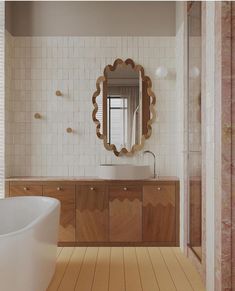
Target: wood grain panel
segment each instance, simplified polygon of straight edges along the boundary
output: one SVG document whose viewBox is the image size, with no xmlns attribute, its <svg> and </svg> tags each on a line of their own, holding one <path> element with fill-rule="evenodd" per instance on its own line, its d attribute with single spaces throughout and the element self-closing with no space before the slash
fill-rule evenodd
<svg viewBox="0 0 235 291">
<path fill-rule="evenodd" d="M 171 242 L 176 241 L 176 214 L 175 183 L 166 185 L 148 186 L 144 186 L 143 191 L 143 240 L 146 241 Z"/>
<path fill-rule="evenodd" d="M 110 221 L 109 226 L 110 241 L 117 242 L 135 242 L 142 241 L 142 187 L 130 186 L 113 186 L 109 188 L 109 207 Z"/>
<path fill-rule="evenodd" d="M 48 197 L 52 197 L 58 199 L 61 203 L 60 227 L 59 232 L 59 242 L 75 242 L 75 203 L 75 186 L 73 185 L 68 185 L 58 184 L 53 186 L 49 184 L 43 186 L 43 195 Z"/>
<path fill-rule="evenodd" d="M 10 185 L 10 196 L 41 196 L 42 194 L 42 185 L 31 185 L 25 184 L 23 185 Z"/>
<path fill-rule="evenodd" d="M 91 186 L 81 186 L 80 190 L 77 191 L 76 214 L 76 222 L 77 226 L 76 231 L 76 240 L 79 242 L 97 242 L 108 241 L 108 195 L 105 186 L 101 185 L 93 185 Z"/>
</svg>

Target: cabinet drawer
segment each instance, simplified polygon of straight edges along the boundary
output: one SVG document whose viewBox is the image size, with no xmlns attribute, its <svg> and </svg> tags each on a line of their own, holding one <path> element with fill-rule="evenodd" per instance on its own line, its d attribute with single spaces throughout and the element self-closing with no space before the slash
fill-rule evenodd
<svg viewBox="0 0 235 291">
<path fill-rule="evenodd" d="M 117 198 L 120 199 L 128 199 L 132 200 L 137 199 L 141 201 L 142 201 L 142 186 L 128 185 L 122 184 L 124 185 L 114 186 L 110 186 L 108 190 L 109 192 L 109 197 L 110 201 L 112 201 Z"/>
<path fill-rule="evenodd" d="M 175 184 L 173 183 L 169 184 L 161 184 L 151 185 L 147 185 L 143 187 L 143 206 L 146 206 L 147 204 L 151 204 L 154 206 L 156 206 L 158 204 L 166 205 L 169 203 L 175 206 Z"/>
<path fill-rule="evenodd" d="M 46 196 L 62 195 L 71 194 L 75 194 L 75 185 L 66 185 L 58 183 L 58 184 L 47 185 L 43 185 L 43 195 Z"/>
<path fill-rule="evenodd" d="M 24 185 L 10 185 L 10 196 L 41 196 L 42 194 L 42 185 L 30 185 L 26 184 Z"/>
</svg>

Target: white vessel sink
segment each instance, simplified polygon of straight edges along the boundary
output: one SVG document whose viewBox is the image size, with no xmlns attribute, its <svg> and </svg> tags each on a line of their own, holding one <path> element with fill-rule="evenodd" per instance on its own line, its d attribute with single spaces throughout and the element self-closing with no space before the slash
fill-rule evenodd
<svg viewBox="0 0 235 291">
<path fill-rule="evenodd" d="M 149 166 L 147 165 L 139 165 L 119 164 L 103 164 L 99 166 L 98 176 L 102 179 L 123 180 L 134 180 L 147 179 L 151 178 L 151 171 Z"/>
</svg>

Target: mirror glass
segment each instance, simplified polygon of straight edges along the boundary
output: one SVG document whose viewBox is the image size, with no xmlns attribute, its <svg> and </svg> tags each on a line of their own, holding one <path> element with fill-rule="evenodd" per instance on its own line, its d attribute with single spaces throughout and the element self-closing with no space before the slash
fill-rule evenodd
<svg viewBox="0 0 235 291">
<path fill-rule="evenodd" d="M 151 135 L 151 126 L 154 116 L 153 106 L 155 102 L 155 97 L 151 89 L 151 81 L 149 77 L 145 76 L 143 67 L 139 65 L 135 65 L 133 61 L 129 59 L 124 62 L 119 59 L 115 61 L 113 66 L 111 65 L 106 66 L 104 70 L 104 76 L 99 78 L 97 81 L 97 90 L 93 96 L 93 102 L 95 109 L 93 113 L 93 119 L 97 125 L 97 135 L 104 140 L 105 147 L 109 150 L 113 150 L 116 155 L 125 154 L 132 154 L 137 150 L 141 149 L 143 145 L 143 140 Z"/>
<path fill-rule="evenodd" d="M 202 19 L 201 14 L 201 1 L 188 2 L 188 103 L 188 163 L 189 193 L 189 246 L 201 261 L 202 253 L 202 161 L 201 138 L 202 129 L 201 116 L 201 67 L 202 60 L 201 53 L 202 44 L 201 33 L 201 23 Z"/>
</svg>

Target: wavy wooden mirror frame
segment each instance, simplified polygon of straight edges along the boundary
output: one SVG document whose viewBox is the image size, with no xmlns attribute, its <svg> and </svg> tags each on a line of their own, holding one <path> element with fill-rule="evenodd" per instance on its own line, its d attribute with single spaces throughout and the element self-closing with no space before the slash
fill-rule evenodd
<svg viewBox="0 0 235 291">
<path fill-rule="evenodd" d="M 156 115 L 154 108 L 156 102 L 156 98 L 154 93 L 152 90 L 152 83 L 150 78 L 145 75 L 144 69 L 141 65 L 137 65 L 132 59 L 127 59 L 124 61 L 121 59 L 116 59 L 112 65 L 107 65 L 104 70 L 104 74 L 97 79 L 96 84 L 96 90 L 92 97 L 92 101 L 94 108 L 92 115 L 92 119 L 96 125 L 96 133 L 99 139 L 103 139 L 104 147 L 109 151 L 113 151 L 116 156 L 132 156 L 136 152 L 142 149 L 144 145 L 144 141 L 150 137 L 152 132 L 152 126 L 151 126 L 155 119 Z M 107 143 L 107 136 L 105 133 L 101 133 L 101 122 L 97 119 L 96 115 L 98 111 L 98 105 L 95 99 L 101 94 L 101 88 L 100 84 L 107 81 L 107 70 L 114 71 L 118 65 L 131 65 L 132 69 L 136 71 L 140 71 L 141 73 L 142 82 L 144 82 L 146 89 L 147 94 L 149 97 L 150 103 L 149 108 L 147 107 L 149 119 L 145 120 L 146 124 L 146 129 L 143 135 L 143 130 L 142 132 L 141 140 L 139 144 L 134 144 L 129 152 L 125 147 L 118 151 L 115 145 Z M 107 113 L 103 117 L 103 123 L 107 122 Z M 104 100 L 104 95 L 103 98 Z"/>
</svg>

